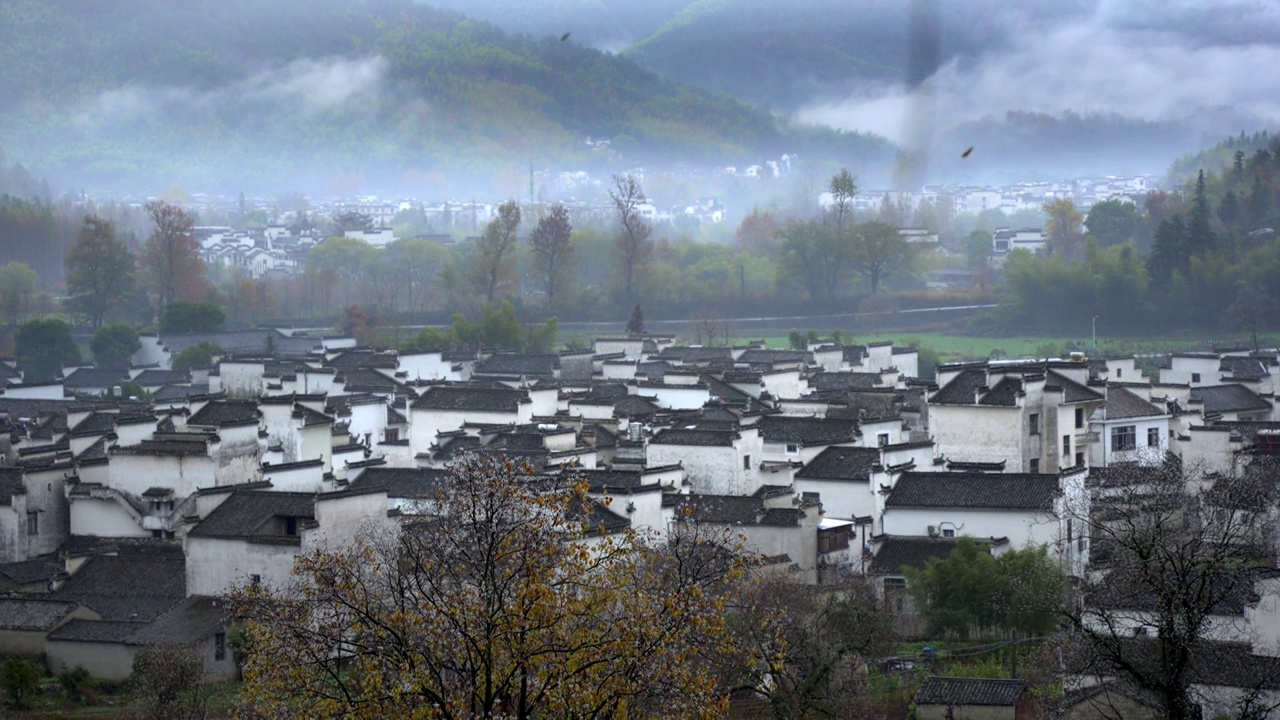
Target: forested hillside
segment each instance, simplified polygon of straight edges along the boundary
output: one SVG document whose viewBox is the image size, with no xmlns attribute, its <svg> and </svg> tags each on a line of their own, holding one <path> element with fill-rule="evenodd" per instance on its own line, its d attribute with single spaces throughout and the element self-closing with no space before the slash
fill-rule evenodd
<svg viewBox="0 0 1280 720">
<path fill-rule="evenodd" d="M 33 0 L 0 0 L 0 138 L 17 158 L 52 178 L 120 189 L 130 183 L 161 189 L 171 183 L 273 190 L 288 182 L 333 191 L 386 179 L 385 185 L 428 185 L 465 170 L 483 174 L 527 168 L 530 161 L 606 162 L 608 156 L 582 143 L 587 137 L 612 139 L 612 151 L 630 162 L 667 160 L 737 162 L 787 150 L 835 155 L 887 153 L 887 144 L 866 136 L 793 131 L 736 100 L 665 80 L 624 59 L 551 37 L 511 36 L 490 25 L 406 0 L 294 0 L 283 4 L 236 0 L 173 3 L 156 0 L 50 3 Z"/>
</svg>

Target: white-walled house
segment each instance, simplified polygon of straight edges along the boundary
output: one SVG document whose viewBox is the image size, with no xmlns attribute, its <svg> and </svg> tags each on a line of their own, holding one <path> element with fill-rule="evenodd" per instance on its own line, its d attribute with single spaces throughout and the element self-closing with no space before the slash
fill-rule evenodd
<svg viewBox="0 0 1280 720">
<path fill-rule="evenodd" d="M 693 492 L 701 494 L 745 496 L 753 493 L 766 481 L 759 471 L 762 458 L 762 442 L 758 430 L 752 426 L 736 430 L 718 430 L 670 428 L 661 431 L 651 439 L 646 447 L 646 466 L 683 465 Z"/>
<path fill-rule="evenodd" d="M 1106 403 L 1090 418 L 1090 427 L 1098 436 L 1098 441 L 1090 445 L 1090 467 L 1107 467 L 1117 462 L 1138 463 L 1144 465 L 1156 465 L 1162 462 L 1169 447 L 1171 417 L 1168 412 L 1143 399 L 1123 386 L 1110 384 L 1106 388 Z"/>
<path fill-rule="evenodd" d="M 533 404 L 528 392 L 504 387 L 481 387 L 462 385 L 434 385 L 427 388 L 409 407 L 410 435 L 410 451 L 414 456 L 429 455 L 439 433 L 456 430 L 469 423 L 506 424 L 514 425 L 529 423 L 533 415 Z"/>
<path fill-rule="evenodd" d="M 315 493 L 234 491 L 187 533 L 184 542 L 187 590 L 189 594 L 216 596 L 224 594 L 235 585 L 259 582 L 278 587 L 287 582 L 295 558 L 301 550 L 303 532 L 314 520 Z"/>
</svg>

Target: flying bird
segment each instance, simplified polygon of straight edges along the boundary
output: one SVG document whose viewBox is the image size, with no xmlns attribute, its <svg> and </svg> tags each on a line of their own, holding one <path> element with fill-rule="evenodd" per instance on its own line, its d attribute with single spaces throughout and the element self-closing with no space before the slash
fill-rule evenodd
<svg viewBox="0 0 1280 720">
<path fill-rule="evenodd" d="M 563 42 L 567 40 L 570 36 L 572 32 L 566 32 L 560 37 L 560 41 Z"/>
<path fill-rule="evenodd" d="M 968 158 L 975 148 L 971 146 L 963 152 L 961 158 Z"/>
</svg>

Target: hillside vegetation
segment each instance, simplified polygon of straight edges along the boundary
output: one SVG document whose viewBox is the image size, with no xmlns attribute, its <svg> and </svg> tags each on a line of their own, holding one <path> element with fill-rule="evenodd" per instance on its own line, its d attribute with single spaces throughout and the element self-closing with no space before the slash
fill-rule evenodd
<svg viewBox="0 0 1280 720">
<path fill-rule="evenodd" d="M 397 185 L 442 183 L 450 173 L 526 170 L 530 161 L 610 162 L 583 142 L 587 137 L 612 139 L 612 149 L 627 161 L 738 162 L 788 150 L 840 155 L 887 153 L 887 144 L 868 136 L 789 130 L 768 114 L 727 97 L 666 80 L 625 59 L 550 37 L 511 36 L 491 25 L 406 0 L 297 0 L 292 2 L 123 0 L 47 3 L 36 0 L 0 0 L 0 141 L 19 160 L 53 178 L 119 186 L 133 180 L 161 190 L 171 182 L 273 189 L 284 179 L 307 178 L 312 190 L 340 190 L 382 177 Z"/>
</svg>

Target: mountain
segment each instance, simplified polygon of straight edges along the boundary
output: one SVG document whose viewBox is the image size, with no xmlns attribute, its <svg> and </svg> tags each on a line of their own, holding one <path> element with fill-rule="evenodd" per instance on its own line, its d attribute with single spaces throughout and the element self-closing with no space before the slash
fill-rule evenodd
<svg viewBox="0 0 1280 720">
<path fill-rule="evenodd" d="M 36 167 L 52 180 L 114 190 L 143 188 L 156 192 L 175 182 L 191 188 L 346 192 L 375 188 L 457 188 L 462 175 L 484 176 L 506 193 L 517 187 L 531 162 L 598 166 L 660 162 L 719 163 L 758 161 L 788 151 L 840 157 L 887 158 L 891 148 L 882 140 L 854 133 L 797 130 L 738 100 L 663 78 L 624 58 L 549 36 L 509 35 L 495 26 L 406 0 L 185 0 L 180 4 L 165 0 L 0 0 L 0 127 L 0 143 L 14 159 Z M 586 138 L 611 139 L 612 157 L 586 144 Z"/>
</svg>

